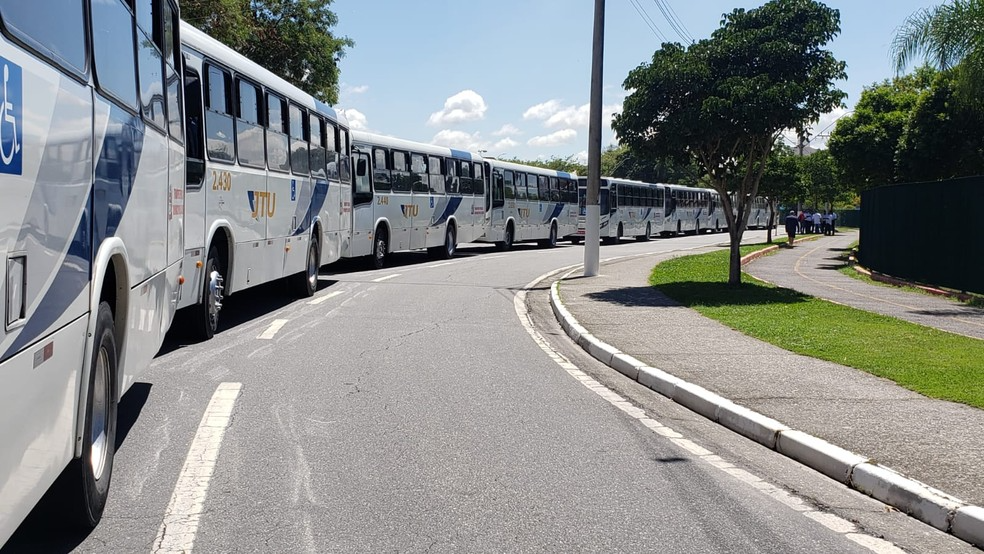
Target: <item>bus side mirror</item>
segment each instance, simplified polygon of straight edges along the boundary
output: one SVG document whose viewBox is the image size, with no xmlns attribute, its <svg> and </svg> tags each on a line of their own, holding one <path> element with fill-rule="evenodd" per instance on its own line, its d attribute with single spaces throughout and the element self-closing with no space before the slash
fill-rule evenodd
<svg viewBox="0 0 984 554">
<path fill-rule="evenodd" d="M 356 175 L 359 177 L 363 177 L 367 176 L 368 172 L 368 167 L 367 160 L 363 158 L 360 158 L 357 163 L 356 170 Z"/>
</svg>

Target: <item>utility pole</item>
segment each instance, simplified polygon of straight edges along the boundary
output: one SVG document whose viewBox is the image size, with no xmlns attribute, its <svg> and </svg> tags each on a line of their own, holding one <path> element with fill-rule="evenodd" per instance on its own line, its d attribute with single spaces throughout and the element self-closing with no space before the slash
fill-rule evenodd
<svg viewBox="0 0 984 554">
<path fill-rule="evenodd" d="M 589 140 L 588 151 L 588 170 L 585 207 L 586 211 L 585 220 L 584 277 L 598 276 L 600 261 L 600 207 L 599 203 L 601 139 L 603 64 L 605 0 L 595 0 L 590 105 Z"/>
</svg>

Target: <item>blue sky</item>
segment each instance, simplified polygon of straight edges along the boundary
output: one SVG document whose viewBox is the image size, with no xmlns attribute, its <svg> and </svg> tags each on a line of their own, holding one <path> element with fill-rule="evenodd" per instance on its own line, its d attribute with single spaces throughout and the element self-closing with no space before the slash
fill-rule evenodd
<svg viewBox="0 0 984 554">
<path fill-rule="evenodd" d="M 421 3 L 402 0 L 336 0 L 331 6 L 340 19 L 335 33 L 352 38 L 357 44 L 342 58 L 339 108 L 345 111 L 353 127 L 412 140 L 485 151 L 490 155 L 529 159 L 576 156 L 585 162 L 587 152 L 593 0 L 427 0 Z M 837 58 L 847 62 L 848 79 L 837 85 L 848 94 L 847 109 L 852 108 L 864 87 L 894 75 L 888 51 L 896 29 L 909 14 L 942 1 L 916 0 L 831 0 L 826 4 L 840 11 L 842 32 L 828 45 Z M 603 148 L 615 140 L 607 123 L 626 97 L 621 85 L 630 70 L 649 60 L 664 40 L 682 42 L 654 0 L 606 0 Z M 721 15 L 737 7 L 754 8 L 763 2 L 704 0 L 664 0 L 690 36 L 697 40 L 708 37 L 720 24 Z M 846 110 L 837 110 L 814 125 L 815 134 L 823 131 Z M 815 139 L 810 145 L 823 147 L 823 139 Z"/>
</svg>

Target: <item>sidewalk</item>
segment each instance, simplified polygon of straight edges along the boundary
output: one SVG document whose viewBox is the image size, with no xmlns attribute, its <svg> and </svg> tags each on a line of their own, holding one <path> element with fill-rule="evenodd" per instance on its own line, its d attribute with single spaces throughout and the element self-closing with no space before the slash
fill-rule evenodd
<svg viewBox="0 0 984 554">
<path fill-rule="evenodd" d="M 647 284 L 652 267 L 670 255 L 655 255 L 606 262 L 597 277 L 582 278 L 579 270 L 554 286 L 554 309 L 569 334 L 596 357 L 681 404 L 870 495 L 969 542 L 984 546 L 984 483 L 984 410 L 944 401 L 930 399 L 856 369 L 797 355 L 751 338 L 676 304 Z M 831 248 L 842 248 L 854 240 L 850 235 L 823 238 L 751 263 L 750 270 L 778 284 L 789 276 L 800 291 L 796 268 L 814 278 L 829 261 Z M 896 302 L 893 310 L 915 312 L 914 316 L 946 317 L 961 306 L 942 299 L 926 297 L 947 307 L 914 308 L 924 295 L 903 292 L 906 302 Z M 838 294 L 863 297 L 899 292 L 828 271 L 845 281 L 836 284 Z M 809 282 L 821 288 L 807 293 L 827 297 L 830 286 Z M 629 356 L 612 355 L 606 344 Z M 882 465 L 907 477 L 886 471 Z M 750 409 L 748 413 L 730 403 Z"/>
<path fill-rule="evenodd" d="M 984 309 L 963 305 L 949 299 L 917 293 L 893 287 L 870 284 L 840 273 L 837 269 L 842 264 L 838 258 L 858 239 L 858 233 L 853 231 L 813 241 L 805 241 L 790 249 L 783 248 L 774 254 L 760 258 L 745 266 L 745 272 L 755 277 L 782 287 L 793 289 L 812 296 L 823 298 L 864 310 L 877 313 L 950 332 L 984 340 Z"/>
</svg>

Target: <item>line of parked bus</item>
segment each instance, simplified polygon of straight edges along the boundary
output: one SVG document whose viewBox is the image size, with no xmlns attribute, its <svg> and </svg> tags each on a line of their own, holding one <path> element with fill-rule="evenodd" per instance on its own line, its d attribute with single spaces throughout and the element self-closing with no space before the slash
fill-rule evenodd
<svg viewBox="0 0 984 554">
<path fill-rule="evenodd" d="M 82 525 L 96 525 L 105 506 L 114 459 L 117 403 L 161 347 L 165 333 L 179 314 L 202 339 L 215 334 L 226 296 L 282 278 L 299 297 L 315 294 L 319 269 L 342 258 L 366 257 L 381 268 L 391 252 L 424 248 L 437 258 L 451 257 L 460 243 L 483 241 L 508 249 L 516 242 L 533 241 L 550 248 L 565 237 L 577 242 L 584 181 L 572 174 L 485 158 L 476 153 L 353 131 L 340 113 L 179 19 L 177 0 L 0 0 L 0 61 L 3 83 L 0 105 L 0 179 L 5 193 L 0 208 L 0 291 L 4 311 L 0 353 L 0 546 L 59 476 L 61 503 Z M 602 190 L 603 236 L 613 237 L 724 228 L 720 205 L 711 191 L 607 179 Z"/>
<path fill-rule="evenodd" d="M 647 241 L 654 235 L 677 235 L 686 233 L 719 232 L 727 230 L 727 221 L 719 194 L 711 189 L 672 184 L 652 183 L 603 176 L 599 181 L 600 237 L 604 243 L 613 244 L 626 237 L 634 237 L 638 240 Z M 756 198 L 753 202 L 748 222 L 748 229 L 765 228 L 768 224 L 768 205 L 764 198 Z M 580 177 L 578 182 L 580 214 L 577 233 L 567 238 L 576 243 L 585 237 L 585 208 L 587 181 L 586 177 Z"/>
</svg>

